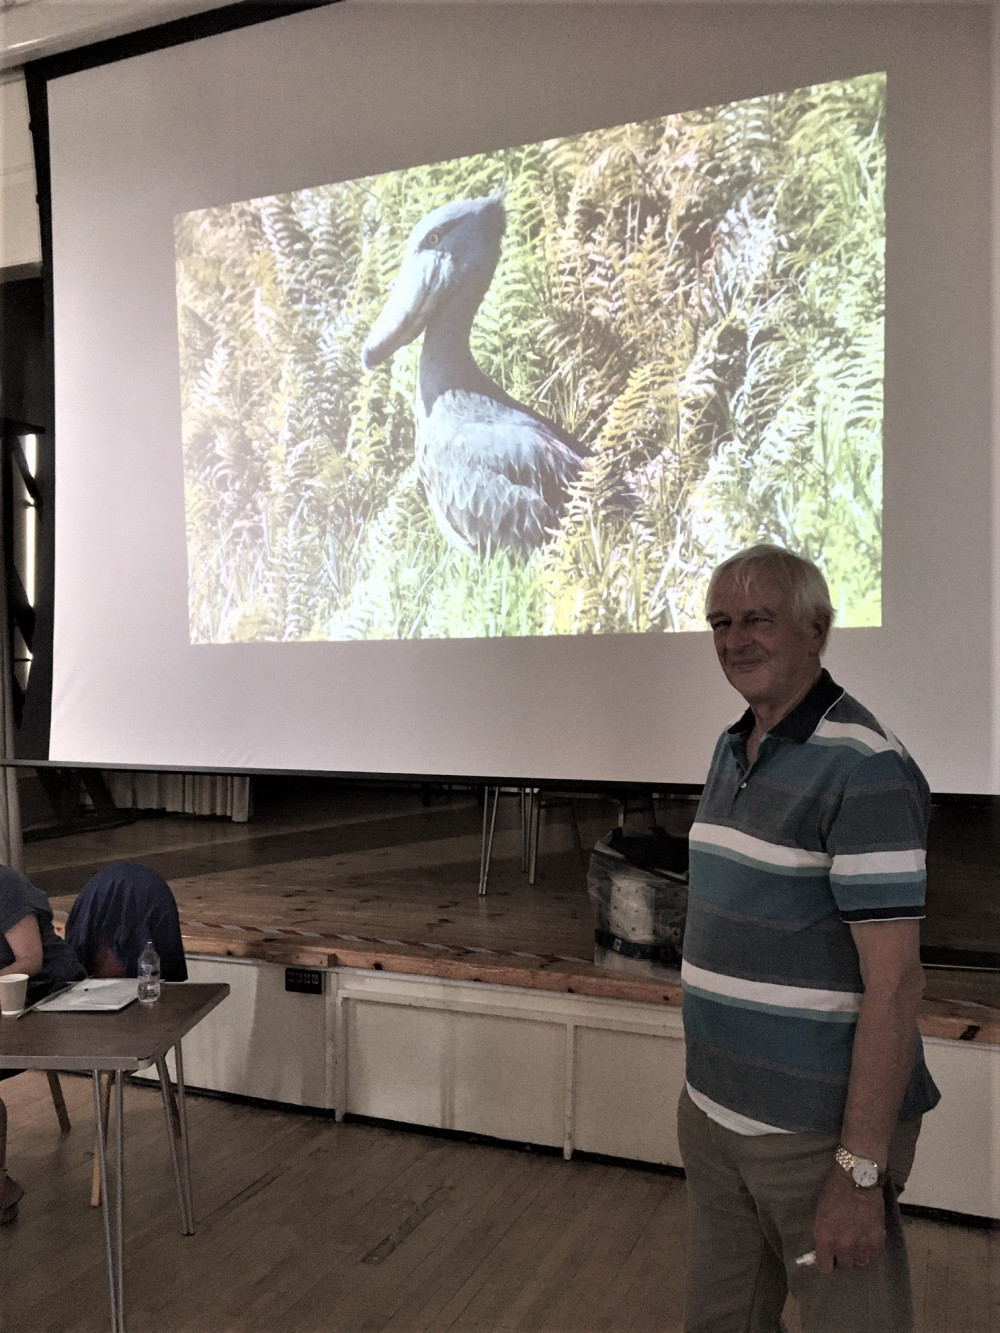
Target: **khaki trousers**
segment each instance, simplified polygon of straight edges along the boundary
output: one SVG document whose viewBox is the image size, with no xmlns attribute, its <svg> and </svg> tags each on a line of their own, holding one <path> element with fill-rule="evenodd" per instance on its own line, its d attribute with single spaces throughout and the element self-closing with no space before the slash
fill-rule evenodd
<svg viewBox="0 0 1000 1333">
<path fill-rule="evenodd" d="M 912 1165 L 920 1121 L 900 1125 L 893 1140 L 885 1189 L 886 1247 L 880 1259 L 863 1268 L 827 1275 L 795 1265 L 795 1257 L 814 1249 L 812 1226 L 819 1194 L 833 1165 L 839 1137 L 818 1133 L 742 1136 L 717 1124 L 696 1107 L 684 1091 L 678 1109 L 678 1133 L 688 1186 L 689 1244 L 684 1333 L 781 1333 L 781 1313 L 789 1291 L 797 1300 L 805 1333 L 911 1333 L 913 1327 L 908 1264 L 897 1199 Z"/>
</svg>

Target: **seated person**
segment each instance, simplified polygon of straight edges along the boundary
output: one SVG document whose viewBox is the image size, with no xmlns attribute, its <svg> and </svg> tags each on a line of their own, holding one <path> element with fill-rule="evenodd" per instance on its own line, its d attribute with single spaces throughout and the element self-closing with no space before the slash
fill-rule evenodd
<svg viewBox="0 0 1000 1333">
<path fill-rule="evenodd" d="M 66 924 L 66 939 L 90 975 L 102 977 L 136 977 L 139 956 L 147 941 L 152 941 L 161 961 L 161 976 L 164 981 L 186 981 L 187 971 L 176 904 L 169 887 L 162 877 L 150 868 L 134 862 L 117 862 L 94 875 L 79 893 L 72 906 Z"/>
<path fill-rule="evenodd" d="M 0 865 L 0 974 L 25 973 L 29 978 L 27 1003 L 32 1003 L 54 988 L 82 978 L 87 974 L 70 947 L 56 935 L 52 925 L 53 914 L 46 895 L 34 886 L 22 874 Z M 5 1225 L 16 1218 L 23 1189 L 6 1173 L 6 1107 L 0 1099 L 0 1225 Z M 19 1070 L 0 1071 L 0 1080 L 16 1075 Z"/>
</svg>

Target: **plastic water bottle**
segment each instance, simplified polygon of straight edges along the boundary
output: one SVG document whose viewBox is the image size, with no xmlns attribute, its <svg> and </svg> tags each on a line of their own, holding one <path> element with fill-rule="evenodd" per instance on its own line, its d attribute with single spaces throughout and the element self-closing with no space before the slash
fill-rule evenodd
<svg viewBox="0 0 1000 1333">
<path fill-rule="evenodd" d="M 160 958 L 154 947 L 152 941 L 147 941 L 138 961 L 138 998 L 140 1002 L 149 1004 L 155 1002 L 160 998 L 161 982 Z"/>
</svg>

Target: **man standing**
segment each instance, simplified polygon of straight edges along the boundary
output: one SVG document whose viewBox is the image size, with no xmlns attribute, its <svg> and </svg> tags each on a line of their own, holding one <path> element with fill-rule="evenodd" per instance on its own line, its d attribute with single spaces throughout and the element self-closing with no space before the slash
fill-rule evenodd
<svg viewBox="0 0 1000 1333">
<path fill-rule="evenodd" d="M 689 908 L 682 973 L 688 1078 L 677 1121 L 689 1193 L 690 1239 L 685 1329 L 690 1333 L 777 1333 L 787 1292 L 795 1294 L 807 1333 L 904 1333 L 912 1327 L 908 1269 L 896 1196 L 912 1163 L 921 1116 L 940 1099 L 924 1063 L 916 1016 L 923 986 L 918 937 L 925 890 L 924 855 L 929 799 L 926 781 L 900 743 L 820 666 L 833 615 L 827 584 L 816 566 L 776 546 L 756 546 L 726 561 L 712 575 L 706 609 L 722 670 L 750 707 L 719 741 L 691 836 Z"/>
</svg>

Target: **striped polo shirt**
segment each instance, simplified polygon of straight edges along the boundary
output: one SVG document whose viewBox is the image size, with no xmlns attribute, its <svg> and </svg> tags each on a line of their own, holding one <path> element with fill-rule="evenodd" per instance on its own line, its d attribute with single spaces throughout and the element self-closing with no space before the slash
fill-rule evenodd
<svg viewBox="0 0 1000 1333">
<path fill-rule="evenodd" d="M 898 740 L 824 671 L 810 693 L 762 739 L 754 763 L 747 765 L 746 743 L 755 721 L 750 710 L 720 738 L 690 837 L 690 882 L 682 975 L 688 1094 L 709 1116 L 739 1133 L 840 1132 L 863 982 L 850 923 L 924 917 L 925 847 L 930 794 L 924 777 Z M 900 1115 L 905 1121 L 928 1111 L 940 1097 L 925 1066 L 919 1033 L 914 1029 L 914 1068 Z"/>
</svg>

